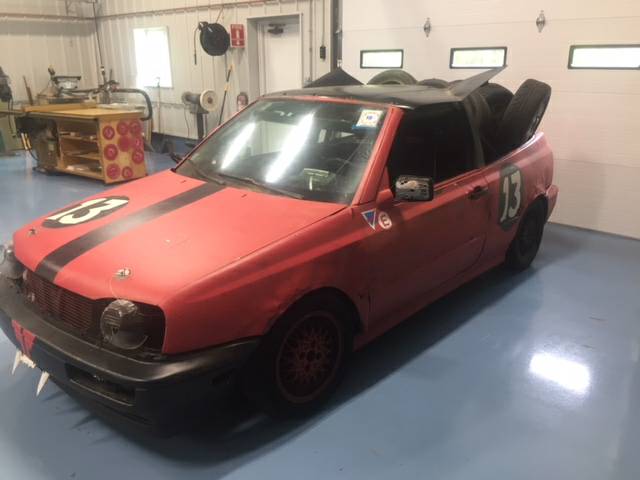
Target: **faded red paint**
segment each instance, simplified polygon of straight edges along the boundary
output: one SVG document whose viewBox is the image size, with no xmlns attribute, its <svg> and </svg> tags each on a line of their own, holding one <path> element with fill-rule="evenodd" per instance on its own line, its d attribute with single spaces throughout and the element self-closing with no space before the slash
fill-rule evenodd
<svg viewBox="0 0 640 480">
<path fill-rule="evenodd" d="M 230 187 L 127 231 L 72 260 L 56 275 L 55 284 L 92 299 L 119 297 L 160 306 L 166 315 L 166 333 L 163 351 L 169 354 L 190 351 L 266 333 L 274 322 L 295 300 L 322 287 L 340 291 L 353 302 L 363 324 L 356 346 L 363 345 L 429 303 L 504 260 L 506 250 L 514 236 L 518 225 L 506 230 L 499 226 L 500 170 L 511 163 L 518 166 L 524 178 L 522 210 L 540 195 L 547 198 L 550 211 L 554 207 L 558 189 L 552 185 L 553 155 L 542 133 L 514 152 L 488 166 L 464 174 L 436 185 L 436 198 L 429 202 L 398 202 L 392 197 L 385 163 L 403 113 L 398 107 L 378 106 L 389 110 L 361 184 L 351 205 L 307 201 Z M 129 204 L 106 217 L 72 227 L 52 229 L 41 228 L 42 218 L 15 232 L 15 255 L 32 271 L 49 252 L 97 228 L 203 184 L 198 180 L 167 171 L 109 190 L 109 195 L 129 196 Z M 377 222 L 372 229 L 361 213 L 373 209 L 386 213 L 383 229 Z M 475 186 L 488 186 L 489 194 L 473 202 L 468 195 Z M 127 267 L 133 272 L 127 280 L 113 281 L 115 271 Z M 341 103 L 363 103 L 352 100 L 300 97 L 305 100 Z M 39 230 L 36 236 L 27 235 L 31 227 Z"/>
</svg>

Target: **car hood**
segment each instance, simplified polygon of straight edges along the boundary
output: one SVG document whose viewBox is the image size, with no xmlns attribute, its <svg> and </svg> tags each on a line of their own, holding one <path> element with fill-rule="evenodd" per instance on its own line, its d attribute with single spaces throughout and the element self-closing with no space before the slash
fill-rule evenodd
<svg viewBox="0 0 640 480">
<path fill-rule="evenodd" d="M 68 224 L 61 224 L 61 215 L 78 205 L 73 205 L 37 220 L 17 231 L 14 237 L 16 257 L 30 270 L 64 288 L 90 298 L 124 298 L 158 305 L 176 291 L 212 273 L 343 209 L 344 205 L 303 200 L 203 182 L 168 171 L 90 197 L 102 211 L 96 216 L 89 206 L 65 215 Z M 100 199 L 115 199 L 113 206 Z"/>
</svg>

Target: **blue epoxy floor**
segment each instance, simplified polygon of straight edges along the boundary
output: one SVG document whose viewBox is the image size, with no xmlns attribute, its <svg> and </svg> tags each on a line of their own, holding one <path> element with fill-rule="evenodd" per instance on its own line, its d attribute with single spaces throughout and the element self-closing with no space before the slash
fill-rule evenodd
<svg viewBox="0 0 640 480">
<path fill-rule="evenodd" d="M 517 479 L 563 478 L 586 479 L 640 479 L 640 458 L 637 453 L 640 431 L 640 242 L 549 224 L 538 259 L 529 271 L 514 277 L 501 271 L 491 272 L 425 310 L 358 354 L 350 375 L 328 410 L 302 423 L 281 423 L 259 416 L 240 405 L 221 416 L 227 419 L 205 425 L 194 432 L 164 439 L 117 428 L 98 419 L 50 383 L 40 398 L 33 397 L 38 374 L 22 367 L 13 378 L 9 372 L 14 352 L 5 338 L 0 338 L 0 478 L 68 478 L 87 479 L 138 478 L 171 479 L 361 478 L 366 479 Z M 48 177 L 31 172 L 27 160 L 0 158 L 0 240 L 27 220 L 104 188 L 97 182 L 68 176 Z M 159 155 L 151 160 L 156 171 L 172 164 Z"/>
</svg>

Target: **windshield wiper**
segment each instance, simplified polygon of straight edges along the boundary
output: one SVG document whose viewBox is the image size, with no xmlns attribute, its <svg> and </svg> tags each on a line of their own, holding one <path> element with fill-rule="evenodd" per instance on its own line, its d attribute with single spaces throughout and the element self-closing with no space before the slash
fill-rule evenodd
<svg viewBox="0 0 640 480">
<path fill-rule="evenodd" d="M 228 179 L 240 182 L 247 183 L 262 189 L 297 199 L 303 199 L 302 195 L 283 189 L 263 183 L 251 177 L 239 177 L 219 172 L 216 172 L 215 174 Z"/>
<path fill-rule="evenodd" d="M 210 181 L 212 181 L 219 184 L 220 185 L 226 185 L 225 181 L 215 176 L 211 176 L 203 172 L 199 167 L 191 158 L 186 158 L 185 162 L 190 164 L 198 175 L 204 179 Z"/>
</svg>

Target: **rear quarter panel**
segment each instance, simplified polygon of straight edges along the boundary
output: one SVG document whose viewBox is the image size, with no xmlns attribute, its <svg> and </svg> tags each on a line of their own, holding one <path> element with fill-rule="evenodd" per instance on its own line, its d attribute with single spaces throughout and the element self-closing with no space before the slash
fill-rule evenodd
<svg viewBox="0 0 640 480">
<path fill-rule="evenodd" d="M 485 258 L 504 257 L 508 248 L 516 233 L 520 218 L 535 199 L 546 193 L 552 182 L 553 172 L 553 154 L 544 134 L 539 132 L 529 141 L 519 148 L 486 167 L 485 175 L 489 185 L 490 203 L 490 217 L 484 256 Z M 512 222 L 501 221 L 504 211 L 505 194 L 504 187 L 504 179 L 516 170 L 520 171 L 520 176 L 522 183 L 521 197 L 516 216 Z M 511 204 L 514 205 L 515 199 L 512 195 Z"/>
</svg>

